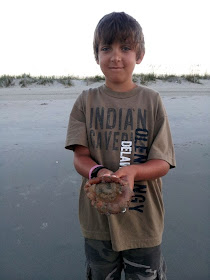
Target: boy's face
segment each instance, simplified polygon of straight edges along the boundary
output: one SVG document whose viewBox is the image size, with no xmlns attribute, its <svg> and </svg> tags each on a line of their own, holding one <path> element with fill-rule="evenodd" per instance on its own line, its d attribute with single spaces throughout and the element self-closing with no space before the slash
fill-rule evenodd
<svg viewBox="0 0 210 280">
<path fill-rule="evenodd" d="M 97 63 L 101 66 L 100 67 L 106 78 L 106 82 L 107 86 L 111 88 L 115 85 L 122 86 L 124 85 L 128 87 L 133 85 L 132 75 L 135 65 L 140 63 L 143 58 L 143 56 L 137 60 L 136 57 L 136 50 L 130 45 L 132 44 L 126 43 L 115 42 L 110 45 L 103 44 L 99 44 L 98 59 Z"/>
</svg>

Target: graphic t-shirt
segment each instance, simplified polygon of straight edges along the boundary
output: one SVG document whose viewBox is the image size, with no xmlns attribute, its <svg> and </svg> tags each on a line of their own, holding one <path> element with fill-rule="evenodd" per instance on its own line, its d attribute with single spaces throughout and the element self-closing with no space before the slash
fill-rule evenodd
<svg viewBox="0 0 210 280">
<path fill-rule="evenodd" d="M 152 159 L 161 159 L 167 161 L 171 167 L 175 167 L 175 158 L 173 145 L 167 116 L 159 94 L 153 90 L 143 86 L 139 86 L 128 92 L 115 92 L 103 85 L 103 86 L 85 91 L 79 96 L 75 103 L 71 112 L 70 117 L 65 148 L 73 150 L 75 145 L 81 145 L 89 148 L 91 156 L 97 163 L 105 166 L 109 169 L 115 172 L 121 167 L 128 165 L 141 164 Z M 136 248 L 153 247 L 161 243 L 164 224 L 164 209 L 162 195 L 162 182 L 160 178 L 155 180 L 143 181 L 136 181 L 134 185 L 134 196 L 129 206 L 129 210 L 121 214 L 107 216 L 98 212 L 91 204 L 83 188 L 87 178 L 83 178 L 80 192 L 79 207 L 79 215 L 81 227 L 84 237 L 92 239 L 103 240 L 111 240 L 112 244 L 113 250 L 118 251 Z"/>
</svg>

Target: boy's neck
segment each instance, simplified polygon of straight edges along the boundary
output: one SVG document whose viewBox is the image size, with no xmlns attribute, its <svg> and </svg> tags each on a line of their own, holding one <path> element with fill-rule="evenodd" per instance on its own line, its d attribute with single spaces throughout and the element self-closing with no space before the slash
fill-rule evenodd
<svg viewBox="0 0 210 280">
<path fill-rule="evenodd" d="M 132 81 L 128 83 L 113 83 L 109 81 L 108 82 L 107 79 L 105 83 L 107 87 L 113 91 L 118 92 L 127 92 L 135 88 L 136 87 L 138 86 Z"/>
</svg>

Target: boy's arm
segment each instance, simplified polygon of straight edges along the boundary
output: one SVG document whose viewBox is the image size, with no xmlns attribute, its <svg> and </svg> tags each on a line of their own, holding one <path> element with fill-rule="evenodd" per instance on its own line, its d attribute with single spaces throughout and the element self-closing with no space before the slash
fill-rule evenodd
<svg viewBox="0 0 210 280">
<path fill-rule="evenodd" d="M 120 178 L 124 178 L 129 182 L 129 186 L 133 189 L 134 183 L 134 181 L 151 180 L 159 178 L 165 176 L 168 172 L 170 168 L 170 167 L 169 163 L 163 160 L 159 159 L 153 159 L 141 164 L 139 164 L 127 166 L 121 168 L 114 173 L 113 174 Z"/>
<path fill-rule="evenodd" d="M 121 178 L 125 177 L 129 178 L 130 182 L 156 179 L 165 175 L 168 173 L 170 166 L 166 161 L 158 159 L 154 159 L 146 162 L 146 163 L 127 166 L 121 168 L 114 173 L 106 168 L 102 169 L 98 171 L 98 176 L 102 176 L 105 174 L 112 174 L 117 176 Z M 84 177 L 88 178 L 90 169 L 97 164 L 91 157 L 89 149 L 86 146 L 76 145 L 74 151 L 74 165 L 78 173 Z"/>
<path fill-rule="evenodd" d="M 89 172 L 92 167 L 98 164 L 91 158 L 90 152 L 88 148 L 84 146 L 78 145 L 76 145 L 74 149 L 74 164 L 75 168 L 79 174 L 86 178 L 89 178 Z M 97 175 L 100 176 L 107 175 L 111 175 L 113 172 L 105 168 L 104 168 L 100 170 L 99 171 Z"/>
</svg>

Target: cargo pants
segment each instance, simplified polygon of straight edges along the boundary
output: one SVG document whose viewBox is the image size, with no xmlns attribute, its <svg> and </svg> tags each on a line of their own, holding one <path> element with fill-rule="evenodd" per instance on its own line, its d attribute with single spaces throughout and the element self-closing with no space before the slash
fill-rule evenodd
<svg viewBox="0 0 210 280">
<path fill-rule="evenodd" d="M 86 271 L 86 280 L 121 280 L 121 273 L 124 269 L 125 276 L 125 280 L 167 280 L 166 275 L 166 267 L 165 262 L 161 253 L 161 247 L 159 246 L 148 248 L 133 249 L 117 252 L 112 250 L 112 246 L 110 241 L 102 241 L 89 239 L 85 239 L 85 251 L 87 264 Z"/>
</svg>

